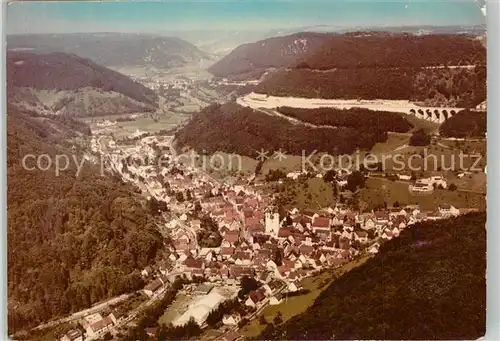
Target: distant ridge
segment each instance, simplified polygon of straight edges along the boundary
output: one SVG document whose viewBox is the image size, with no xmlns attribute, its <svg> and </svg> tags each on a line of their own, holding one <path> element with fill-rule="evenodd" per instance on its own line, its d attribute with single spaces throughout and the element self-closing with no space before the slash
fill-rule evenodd
<svg viewBox="0 0 500 341">
<path fill-rule="evenodd" d="M 60 52 L 48 53 L 18 52 L 7 51 L 7 87 L 10 101 L 15 105 L 37 111 L 59 112 L 76 116 L 111 114 L 116 114 L 125 112 L 152 111 L 157 108 L 157 95 L 150 89 L 117 72 L 97 64 L 88 59 Z"/>
<path fill-rule="evenodd" d="M 252 43 L 244 44 L 239 46 L 218 62 L 207 70 L 214 75 L 220 77 L 234 76 L 247 74 L 251 77 L 258 78 L 270 68 L 277 68 L 286 67 L 294 63 L 298 58 L 311 53 L 320 47 L 330 39 L 333 34 L 308 32 L 302 32 L 289 35 L 270 38 Z"/>
<path fill-rule="evenodd" d="M 77 55 L 81 57 L 90 59 L 98 64 L 109 67 L 140 66 L 148 65 L 162 69 L 184 66 L 188 63 L 197 62 L 208 57 L 207 53 L 201 51 L 195 46 L 179 38 L 151 34 L 115 33 L 76 33 L 74 34 L 45 34 L 11 35 L 7 36 L 7 46 L 8 50 L 32 49 L 44 52 L 63 52 Z"/>
</svg>

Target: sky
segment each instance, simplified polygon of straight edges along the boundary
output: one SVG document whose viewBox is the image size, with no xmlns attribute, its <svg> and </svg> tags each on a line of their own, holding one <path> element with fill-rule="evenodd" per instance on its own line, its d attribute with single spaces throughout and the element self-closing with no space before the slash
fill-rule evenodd
<svg viewBox="0 0 500 341">
<path fill-rule="evenodd" d="M 287 1 L 271 0 L 264 1 L 258 0 L 222 1 L 214 0 L 180 1 L 167 0 L 160 2 L 135 1 L 131 2 L 37 2 L 33 1 L 9 3 L 7 11 L 7 34 L 34 33 L 121 32 L 144 32 L 159 33 L 164 31 L 215 30 L 250 30 L 304 27 L 319 25 L 327 25 L 342 28 L 354 27 L 431 25 L 436 26 L 485 24 L 485 19 L 480 9 L 481 5 L 479 0 L 301 0 L 291 0 Z"/>
</svg>

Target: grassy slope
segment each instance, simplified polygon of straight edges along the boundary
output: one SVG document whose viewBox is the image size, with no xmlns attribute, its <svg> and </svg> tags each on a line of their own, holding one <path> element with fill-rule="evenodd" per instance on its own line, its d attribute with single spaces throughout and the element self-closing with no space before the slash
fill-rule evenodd
<svg viewBox="0 0 500 341">
<path fill-rule="evenodd" d="M 448 203 L 458 208 L 473 208 L 485 209 L 486 205 L 485 197 L 483 194 L 467 192 L 444 190 L 436 189 L 431 195 L 411 195 L 408 189 L 408 183 L 390 181 L 385 179 L 371 178 L 367 180 L 366 188 L 362 189 L 358 194 L 361 206 L 371 208 L 381 205 L 385 202 L 390 206 L 397 200 L 400 205 L 413 204 L 419 204 L 422 210 L 436 210 L 440 204 Z"/>
</svg>

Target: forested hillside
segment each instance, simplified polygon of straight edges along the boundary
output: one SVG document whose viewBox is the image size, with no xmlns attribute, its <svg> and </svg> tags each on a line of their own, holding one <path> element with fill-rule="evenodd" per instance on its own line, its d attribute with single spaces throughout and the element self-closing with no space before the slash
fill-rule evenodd
<svg viewBox="0 0 500 341">
<path fill-rule="evenodd" d="M 357 128 L 360 133 L 374 131 L 379 133 L 390 132 L 406 132 L 413 127 L 402 115 L 394 112 L 381 111 L 377 111 L 361 108 L 342 109 L 332 108 L 307 109 L 287 107 L 280 107 L 276 110 L 284 115 L 295 118 L 301 121 L 311 123 L 317 125 L 340 126 L 345 127 Z"/>
<path fill-rule="evenodd" d="M 256 92 L 277 96 L 289 96 L 313 98 L 328 98 L 363 99 L 367 100 L 374 99 L 397 99 L 405 100 L 411 98 L 413 94 L 413 80 L 417 71 L 413 69 L 395 69 L 391 70 L 379 68 L 355 68 L 351 69 L 338 69 L 322 72 L 304 69 L 298 69 L 277 71 L 260 83 L 257 87 Z"/>
<path fill-rule="evenodd" d="M 304 152 L 310 153 L 315 150 L 337 154 L 350 154 L 359 148 L 368 150 L 372 148 L 375 143 L 387 141 L 387 132 L 397 125 L 397 121 L 389 130 L 387 126 L 379 127 L 363 125 L 360 115 L 356 126 L 346 124 L 335 129 L 325 128 L 315 128 L 299 124 L 293 124 L 285 119 L 231 103 L 222 105 L 212 105 L 195 114 L 189 123 L 182 128 L 176 135 L 178 145 L 191 147 L 200 152 L 213 153 L 217 151 L 221 151 L 254 157 L 258 156 L 255 152 L 263 149 L 269 151 L 275 151 L 281 148 L 289 154 L 300 155 Z"/>
<path fill-rule="evenodd" d="M 87 116 L 154 111 L 157 107 L 157 94 L 152 90 L 122 74 L 108 68 L 99 65 L 88 59 L 64 53 L 47 53 L 13 52 L 9 51 L 7 55 L 7 85 L 9 102 L 19 107 L 29 108 L 30 110 L 56 112 L 67 115 L 78 116 Z"/>
<path fill-rule="evenodd" d="M 354 32 L 346 34 L 334 36 L 307 58 L 295 65 L 296 68 L 306 68 L 318 70 L 326 70 L 340 68 L 408 68 L 448 65 L 484 64 L 486 60 L 485 50 L 480 41 L 471 37 L 463 35 L 451 35 L 439 34 L 418 36 L 407 34 L 395 34 L 380 32 Z"/>
<path fill-rule="evenodd" d="M 480 41 L 464 35 L 438 35 L 416 36 L 405 34 L 369 33 L 351 33 L 343 35 L 334 35 L 313 53 L 302 55 L 292 67 L 272 73 L 258 85 L 256 92 L 279 96 L 291 96 L 312 98 L 379 99 L 408 100 L 422 102 L 434 106 L 474 107 L 486 99 L 486 51 Z"/>
<path fill-rule="evenodd" d="M 9 333 L 32 326 L 49 319 L 86 308 L 103 299 L 141 288 L 143 284 L 138 270 L 154 260 L 163 243 L 162 236 L 155 230 L 155 223 L 129 186 L 116 179 L 100 176 L 98 167 L 86 163 L 81 174 L 76 178 L 74 165 L 56 177 L 54 166 L 46 171 L 24 169 L 22 165 L 22 158 L 28 154 L 50 154 L 54 160 L 54 154 L 66 154 L 71 158 L 73 154 L 65 148 L 54 131 L 71 131 L 75 126 L 59 120 L 40 119 L 16 112 L 14 108 L 9 108 L 7 117 L 8 245 L 8 279 Z M 83 155 L 75 154 L 80 162 Z M 27 161 L 29 168 L 35 164 Z M 87 129 L 80 129 L 84 134 Z"/>
<path fill-rule="evenodd" d="M 339 278 L 324 291 L 307 311 L 277 326 L 270 324 L 258 339 L 266 340 L 385 339 L 477 339 L 485 334 L 486 310 L 486 231 L 485 227 L 486 217 L 484 213 L 475 213 L 450 220 L 420 223 L 402 233 L 399 237 L 383 245 L 375 257 Z"/>
<path fill-rule="evenodd" d="M 453 69 L 449 68 L 439 69 L 424 69 L 417 73 L 413 81 L 414 88 L 413 93 L 410 99 L 425 103 L 426 105 L 433 106 L 443 105 L 457 107 L 473 108 L 482 102 L 486 100 L 486 87 L 487 83 L 486 74 L 486 66 L 480 66 L 470 69 Z"/>
<path fill-rule="evenodd" d="M 485 137 L 487 126 L 486 122 L 487 118 L 486 112 L 479 112 L 468 110 L 463 110 L 447 120 L 440 127 L 440 133 L 442 136 L 459 138 L 472 137 Z"/>
<path fill-rule="evenodd" d="M 305 32 L 290 35 L 275 37 L 251 43 L 241 45 L 207 70 L 216 76 L 223 77 L 248 76 L 248 78 L 258 78 L 269 68 L 278 68 L 293 65 L 299 57 L 310 54 L 319 48 L 332 37 L 332 34 Z"/>
</svg>

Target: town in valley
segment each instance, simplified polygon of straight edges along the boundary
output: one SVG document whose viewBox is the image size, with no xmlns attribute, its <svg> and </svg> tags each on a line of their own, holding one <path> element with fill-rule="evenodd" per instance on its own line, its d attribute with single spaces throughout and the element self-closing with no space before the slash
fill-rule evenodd
<svg viewBox="0 0 500 341">
<path fill-rule="evenodd" d="M 117 26 L 109 32 L 88 27 L 78 20 L 73 32 L 32 32 L 19 23 L 25 20 L 14 7 L 7 42 L 9 225 L 9 278 L 9 332 L 12 340 L 212 340 L 231 341 L 257 339 L 354 339 L 407 336 L 411 339 L 432 337 L 454 339 L 479 334 L 485 311 L 480 292 L 467 285 L 482 285 L 482 264 L 466 258 L 481 252 L 484 226 L 480 226 L 486 209 L 486 31 L 482 12 L 467 21 L 469 6 L 467 12 L 447 23 L 381 26 L 378 21 L 362 26 L 323 25 L 232 30 L 183 30 L 171 27 L 167 33 L 148 33 L 149 26 L 132 33 Z M 449 309 L 475 317 L 453 334 L 442 310 L 436 326 L 391 335 L 407 322 L 378 322 L 402 314 L 392 299 L 407 294 L 401 302 L 432 306 L 434 310 L 454 304 L 477 304 L 473 307 Z M 366 305 L 352 298 L 372 291 L 387 290 L 382 303 L 370 296 Z M 437 263 L 448 256 L 464 260 L 448 273 Z M 359 316 L 347 311 L 347 302 L 364 307 L 359 328 L 352 327 Z M 443 287 L 458 293 L 475 292 L 472 302 L 460 302 Z M 41 166 L 41 154 L 56 158 L 55 169 Z M 370 288 L 358 284 L 374 274 L 385 273 Z M 456 255 L 440 254 L 443 240 L 456 248 Z M 403 254 L 422 263 L 407 266 L 396 261 Z M 411 267 L 423 282 L 407 284 Z M 332 318 L 332 328 L 311 319 Z M 76 162 L 58 169 L 62 157 Z M 144 4 L 153 19 L 157 9 Z M 379 265 L 388 259 L 393 261 L 387 269 Z M 480 237 L 465 240 L 471 230 Z"/>
</svg>

